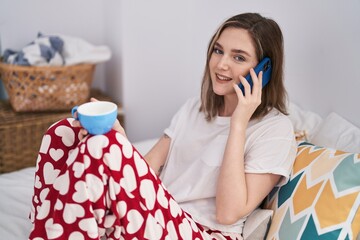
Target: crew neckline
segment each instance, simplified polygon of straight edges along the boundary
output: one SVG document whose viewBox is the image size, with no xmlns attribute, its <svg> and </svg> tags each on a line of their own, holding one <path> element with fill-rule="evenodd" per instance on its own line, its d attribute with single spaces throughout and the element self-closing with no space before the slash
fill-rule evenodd
<svg viewBox="0 0 360 240">
<path fill-rule="evenodd" d="M 225 124 L 229 124 L 230 122 L 231 117 L 229 116 L 216 116 L 215 120 L 214 120 L 217 124 L 221 124 L 221 125 Z"/>
</svg>

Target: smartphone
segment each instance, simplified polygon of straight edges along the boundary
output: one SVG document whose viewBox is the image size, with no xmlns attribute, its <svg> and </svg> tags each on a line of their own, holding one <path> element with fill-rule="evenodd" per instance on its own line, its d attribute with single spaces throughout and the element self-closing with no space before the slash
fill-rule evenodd
<svg viewBox="0 0 360 240">
<path fill-rule="evenodd" d="M 262 83 L 262 87 L 266 86 L 270 80 L 271 79 L 272 67 L 271 61 L 269 57 L 264 57 L 254 69 L 254 70 L 257 76 L 261 70 L 263 72 Z M 244 78 L 249 82 L 251 89 L 253 85 L 253 83 L 250 73 Z M 242 90 L 243 94 L 245 94 L 243 85 L 240 83 L 239 83 L 238 87 Z"/>
</svg>

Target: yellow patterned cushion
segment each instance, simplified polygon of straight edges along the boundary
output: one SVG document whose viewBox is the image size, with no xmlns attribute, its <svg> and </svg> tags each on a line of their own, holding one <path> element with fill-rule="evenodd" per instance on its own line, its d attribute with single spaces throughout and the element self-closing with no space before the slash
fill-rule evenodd
<svg viewBox="0 0 360 240">
<path fill-rule="evenodd" d="M 274 216 L 268 233 L 267 238 L 272 240 L 315 239 L 331 240 L 334 239 L 355 239 L 360 231 L 360 154 L 343 152 L 328 148 L 320 147 L 304 142 L 299 144 L 297 157 L 295 161 L 289 182 L 285 185 L 279 188 L 275 188 L 269 195 L 265 201 L 265 208 L 274 210 Z"/>
</svg>

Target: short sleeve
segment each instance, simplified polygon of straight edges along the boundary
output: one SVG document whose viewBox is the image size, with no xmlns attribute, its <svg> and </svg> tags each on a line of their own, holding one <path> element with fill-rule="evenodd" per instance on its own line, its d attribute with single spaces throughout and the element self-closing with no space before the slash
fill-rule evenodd
<svg viewBox="0 0 360 240">
<path fill-rule="evenodd" d="M 197 98 L 193 97 L 195 98 L 191 98 L 186 101 L 175 114 L 172 118 L 169 126 L 163 132 L 171 138 L 174 138 L 174 135 L 176 131 L 180 126 L 180 124 L 184 123 L 188 115 L 191 108 L 195 106 L 193 105 L 196 104 L 197 100 Z"/>
<path fill-rule="evenodd" d="M 245 149 L 245 173 L 269 173 L 283 176 L 278 184 L 279 186 L 285 184 L 288 180 L 296 154 L 296 142 L 292 125 L 286 116 L 271 121 L 271 124 L 266 124 L 265 126 L 259 127 L 258 137 L 249 144 L 248 149 Z"/>
</svg>

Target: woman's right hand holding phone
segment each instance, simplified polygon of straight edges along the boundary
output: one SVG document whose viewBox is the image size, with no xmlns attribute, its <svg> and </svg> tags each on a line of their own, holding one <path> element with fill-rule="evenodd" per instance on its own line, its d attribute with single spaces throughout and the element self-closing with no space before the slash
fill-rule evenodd
<svg viewBox="0 0 360 240">
<path fill-rule="evenodd" d="M 247 81 L 243 76 L 239 76 L 240 80 L 244 87 L 244 94 L 238 86 L 237 84 L 234 84 L 234 88 L 238 98 L 238 103 L 236 108 L 232 116 L 232 124 L 242 124 L 245 128 L 252 115 L 261 103 L 262 87 L 262 80 L 263 74 L 262 70 L 257 77 L 256 73 L 254 69 L 250 69 L 251 77 L 253 81 L 253 85 L 252 89 Z"/>
</svg>

